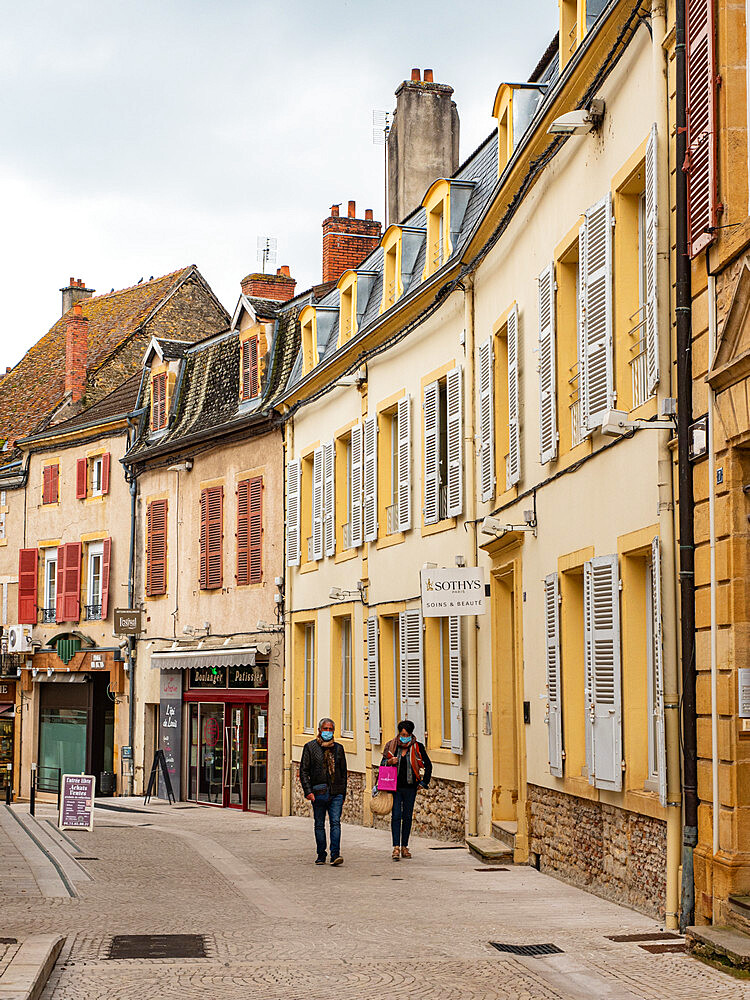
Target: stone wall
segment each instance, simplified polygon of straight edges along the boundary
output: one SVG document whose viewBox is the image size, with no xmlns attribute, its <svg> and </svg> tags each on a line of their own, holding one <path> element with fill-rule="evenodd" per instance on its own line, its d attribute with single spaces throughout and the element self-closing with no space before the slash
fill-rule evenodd
<svg viewBox="0 0 750 1000">
<path fill-rule="evenodd" d="M 666 884 L 666 822 L 543 787 L 528 784 L 528 801 L 530 850 L 539 857 L 539 869 L 599 895 L 661 919 L 665 916 Z"/>
<path fill-rule="evenodd" d="M 428 789 L 419 791 L 415 808 L 412 830 L 415 835 L 447 841 L 463 842 L 465 834 L 465 783 L 433 778 Z M 345 801 L 342 816 L 344 822 L 364 825 L 364 811 L 365 774 L 349 771 L 348 795 Z M 293 764 L 292 815 L 312 816 L 312 805 L 304 798 L 299 780 L 299 764 Z M 373 826 L 378 829 L 390 830 L 390 816 L 373 817 Z M 373 768 L 373 781 L 377 781 L 377 768 Z"/>
</svg>

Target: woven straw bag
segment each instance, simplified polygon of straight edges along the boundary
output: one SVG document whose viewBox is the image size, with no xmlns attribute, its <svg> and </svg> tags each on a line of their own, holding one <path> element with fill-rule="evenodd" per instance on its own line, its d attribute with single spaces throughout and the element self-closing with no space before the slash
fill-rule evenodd
<svg viewBox="0 0 750 1000">
<path fill-rule="evenodd" d="M 393 797 L 392 793 L 384 791 L 379 791 L 378 794 L 371 798 L 370 809 L 373 814 L 381 816 L 389 814 L 393 806 Z"/>
</svg>

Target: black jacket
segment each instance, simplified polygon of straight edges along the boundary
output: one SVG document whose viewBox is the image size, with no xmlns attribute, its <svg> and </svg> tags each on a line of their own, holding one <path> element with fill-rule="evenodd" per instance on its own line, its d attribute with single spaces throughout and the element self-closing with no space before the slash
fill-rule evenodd
<svg viewBox="0 0 750 1000">
<path fill-rule="evenodd" d="M 433 766 L 426 749 L 425 745 L 417 741 L 417 745 L 419 749 L 424 765 L 424 773 L 420 785 L 424 788 L 428 787 L 432 776 Z M 394 747 L 394 742 L 390 741 L 386 746 L 386 749 L 390 749 L 391 754 L 398 756 L 399 766 L 397 788 L 408 787 L 406 780 L 406 768 L 401 766 L 405 759 L 401 757 L 397 742 Z M 381 761 L 381 767 L 387 763 L 387 755 L 385 752 Z"/>
<path fill-rule="evenodd" d="M 324 749 L 315 739 L 310 741 L 304 746 L 299 771 L 299 776 L 305 796 L 311 793 L 314 786 L 325 784 L 329 785 L 331 796 L 340 795 L 346 796 L 347 786 L 347 768 L 345 751 L 340 743 L 333 742 L 333 750 L 335 757 L 335 770 L 332 782 L 324 761 Z"/>
</svg>

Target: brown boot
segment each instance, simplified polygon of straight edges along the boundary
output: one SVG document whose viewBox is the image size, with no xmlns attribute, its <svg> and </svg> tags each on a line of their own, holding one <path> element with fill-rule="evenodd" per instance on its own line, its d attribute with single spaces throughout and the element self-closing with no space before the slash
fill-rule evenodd
<svg viewBox="0 0 750 1000">
<path fill-rule="evenodd" d="M 398 847 L 394 847 L 392 853 L 392 860 L 397 862 L 400 858 L 400 851 Z"/>
<path fill-rule="evenodd" d="M 412 855 L 407 846 L 401 846 L 401 857 L 405 859 L 411 859 Z"/>
</svg>

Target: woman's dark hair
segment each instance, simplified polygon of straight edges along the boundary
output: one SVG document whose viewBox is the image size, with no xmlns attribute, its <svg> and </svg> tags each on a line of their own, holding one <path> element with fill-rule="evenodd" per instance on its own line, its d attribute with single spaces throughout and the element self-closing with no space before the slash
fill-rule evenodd
<svg viewBox="0 0 750 1000">
<path fill-rule="evenodd" d="M 399 722 L 398 721 L 397 732 L 404 730 L 410 735 L 413 735 L 415 727 L 413 721 L 406 719 Z"/>
</svg>

